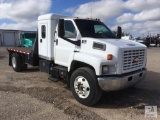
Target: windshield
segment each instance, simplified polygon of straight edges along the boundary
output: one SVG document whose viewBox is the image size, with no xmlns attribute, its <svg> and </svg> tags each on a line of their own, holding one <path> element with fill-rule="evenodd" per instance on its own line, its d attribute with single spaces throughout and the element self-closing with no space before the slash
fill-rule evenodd
<svg viewBox="0 0 160 120">
<path fill-rule="evenodd" d="M 86 37 L 99 38 L 115 38 L 113 39 L 117 38 L 115 34 L 111 32 L 111 30 L 101 22 L 99 21 L 88 20 L 80 19 L 75 19 L 75 22 L 82 36 L 82 37 Z"/>
</svg>

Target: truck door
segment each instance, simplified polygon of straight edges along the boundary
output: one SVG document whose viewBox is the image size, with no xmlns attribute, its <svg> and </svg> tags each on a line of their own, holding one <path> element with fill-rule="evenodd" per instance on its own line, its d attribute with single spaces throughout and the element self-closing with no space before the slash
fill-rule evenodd
<svg viewBox="0 0 160 120">
<path fill-rule="evenodd" d="M 46 43 L 48 43 L 47 28 L 47 23 L 42 23 L 44 24 L 40 24 L 39 29 L 39 35 L 38 36 L 39 40 L 38 44 L 39 42 L 39 57 L 43 58 L 47 59 L 46 58 L 48 54 L 47 47 L 48 49 L 48 44 Z"/>
<path fill-rule="evenodd" d="M 67 67 L 73 59 L 75 47 L 77 47 L 74 44 L 59 37 L 58 38 L 58 34 L 56 34 L 56 38 L 54 43 L 55 49 L 55 54 L 54 52 L 55 58 L 55 63 L 62 65 Z M 73 41 L 76 41 L 76 35 L 77 37 L 76 29 L 72 21 L 68 20 L 66 20 L 64 21 L 65 29 L 65 33 L 64 37 L 69 39 Z"/>
</svg>

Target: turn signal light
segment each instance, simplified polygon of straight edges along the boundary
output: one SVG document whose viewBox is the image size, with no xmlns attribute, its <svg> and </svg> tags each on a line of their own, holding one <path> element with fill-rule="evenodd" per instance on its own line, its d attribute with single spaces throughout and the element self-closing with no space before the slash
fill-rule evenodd
<svg viewBox="0 0 160 120">
<path fill-rule="evenodd" d="M 112 60 L 113 57 L 112 54 L 108 54 L 107 56 L 107 60 Z"/>
</svg>

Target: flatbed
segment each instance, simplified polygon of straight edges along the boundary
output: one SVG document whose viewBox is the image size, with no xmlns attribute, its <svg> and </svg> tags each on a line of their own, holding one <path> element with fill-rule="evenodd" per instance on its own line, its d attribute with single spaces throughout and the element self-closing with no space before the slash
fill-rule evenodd
<svg viewBox="0 0 160 120">
<path fill-rule="evenodd" d="M 32 47 L 10 47 L 6 49 L 9 51 L 11 51 L 20 53 L 25 54 L 29 54 L 31 51 Z"/>
<path fill-rule="evenodd" d="M 29 64 L 33 66 L 38 66 L 39 64 L 39 59 L 38 55 L 37 42 L 35 42 L 35 44 L 31 47 L 11 47 L 5 48 L 8 50 L 9 54 L 9 60 L 10 58 L 9 63 L 9 65 L 12 66 L 12 62 L 11 60 L 13 53 L 17 53 L 21 59 L 22 60 L 24 61 L 21 61 L 21 64 Z"/>
</svg>

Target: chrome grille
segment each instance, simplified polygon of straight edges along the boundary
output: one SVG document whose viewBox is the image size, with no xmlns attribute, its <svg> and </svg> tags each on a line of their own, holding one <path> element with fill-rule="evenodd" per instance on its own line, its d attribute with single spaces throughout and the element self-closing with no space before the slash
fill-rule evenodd
<svg viewBox="0 0 160 120">
<path fill-rule="evenodd" d="M 145 50 L 143 49 L 139 50 L 132 50 L 124 51 L 123 56 L 124 56 L 123 59 L 123 70 L 129 70 L 142 67 L 144 62 L 145 56 Z"/>
</svg>

